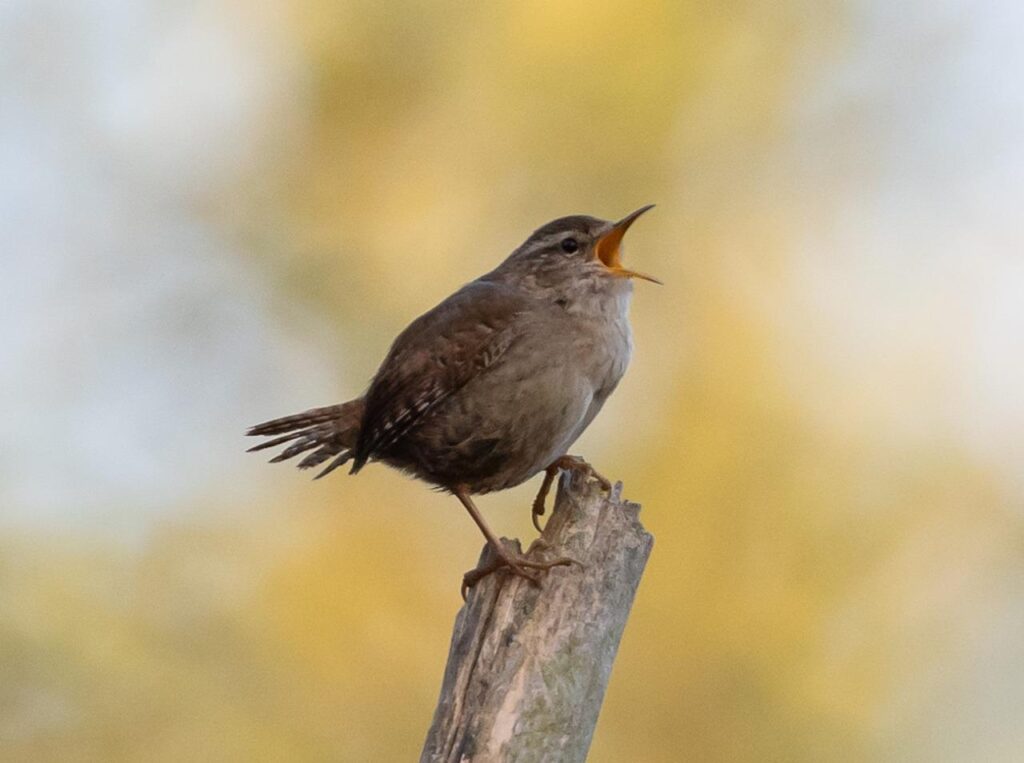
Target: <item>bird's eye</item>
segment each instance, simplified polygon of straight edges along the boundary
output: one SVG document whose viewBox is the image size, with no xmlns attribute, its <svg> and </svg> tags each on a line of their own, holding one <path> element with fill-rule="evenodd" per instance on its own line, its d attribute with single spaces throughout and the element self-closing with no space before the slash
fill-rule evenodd
<svg viewBox="0 0 1024 763">
<path fill-rule="evenodd" d="M 560 245 L 563 251 L 567 253 L 573 253 L 579 250 L 579 242 L 574 238 L 570 237 L 562 240 Z"/>
</svg>

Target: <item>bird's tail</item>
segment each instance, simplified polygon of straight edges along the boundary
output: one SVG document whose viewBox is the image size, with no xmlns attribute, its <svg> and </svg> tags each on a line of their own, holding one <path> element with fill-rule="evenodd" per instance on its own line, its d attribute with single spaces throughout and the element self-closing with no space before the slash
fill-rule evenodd
<svg viewBox="0 0 1024 763">
<path fill-rule="evenodd" d="M 274 437 L 247 450 L 253 452 L 291 442 L 281 453 L 271 459 L 271 464 L 284 461 L 307 451 L 314 450 L 297 463 L 300 470 L 314 467 L 333 457 L 332 461 L 315 478 L 322 477 L 350 460 L 358 439 L 365 403 L 363 397 L 343 404 L 312 409 L 301 413 L 265 422 L 252 427 L 247 432 L 248 436 Z"/>
</svg>

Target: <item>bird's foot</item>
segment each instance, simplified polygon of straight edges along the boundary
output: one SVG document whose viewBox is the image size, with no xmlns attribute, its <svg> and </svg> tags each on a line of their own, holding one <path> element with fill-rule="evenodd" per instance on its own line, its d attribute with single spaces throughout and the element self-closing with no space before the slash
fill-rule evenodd
<svg viewBox="0 0 1024 763">
<path fill-rule="evenodd" d="M 574 471 L 581 474 L 586 478 L 591 478 L 598 482 L 605 491 L 611 491 L 612 487 L 612 483 L 606 478 L 598 472 L 585 460 L 581 457 L 577 456 L 566 455 L 556 460 L 554 464 L 557 468 L 568 471 Z"/>
<path fill-rule="evenodd" d="M 532 504 L 532 521 L 538 532 L 543 532 L 540 522 L 540 518 L 546 511 L 545 505 L 546 499 L 554 479 L 560 470 L 573 471 L 580 473 L 586 478 L 594 478 L 606 492 L 612 490 L 612 485 L 610 481 L 598 472 L 586 461 L 582 457 L 567 455 L 561 457 L 551 464 L 545 471 L 545 476 L 539 491 Z"/>
<path fill-rule="evenodd" d="M 548 570 L 554 567 L 574 564 L 583 565 L 579 561 L 568 557 L 562 557 L 549 561 L 540 561 L 529 559 L 521 555 L 515 555 L 507 551 L 503 546 L 497 547 L 491 545 L 492 555 L 477 567 L 465 573 L 462 581 L 461 592 L 464 601 L 467 596 L 468 590 L 489 574 L 499 571 L 525 578 L 537 587 L 541 586 L 541 578 L 534 570 L 541 572 Z"/>
</svg>

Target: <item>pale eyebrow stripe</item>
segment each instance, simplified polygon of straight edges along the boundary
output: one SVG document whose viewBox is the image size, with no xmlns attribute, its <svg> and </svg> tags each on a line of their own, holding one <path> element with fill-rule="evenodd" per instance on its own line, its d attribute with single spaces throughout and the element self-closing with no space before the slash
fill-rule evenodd
<svg viewBox="0 0 1024 763">
<path fill-rule="evenodd" d="M 572 231 L 561 231 L 561 232 L 549 234 L 543 238 L 534 243 L 527 251 L 532 252 L 542 248 L 545 248 L 562 240 L 568 234 Z"/>
</svg>

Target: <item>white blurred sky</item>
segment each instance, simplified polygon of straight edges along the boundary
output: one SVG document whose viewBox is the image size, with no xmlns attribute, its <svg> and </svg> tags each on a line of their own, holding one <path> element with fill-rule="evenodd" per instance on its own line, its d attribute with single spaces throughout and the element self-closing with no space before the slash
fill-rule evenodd
<svg viewBox="0 0 1024 763">
<path fill-rule="evenodd" d="M 261 147 L 258 126 L 271 113 L 287 133 L 287 115 L 301 111 L 301 84 L 270 34 L 273 24 L 238 25 L 212 8 L 115 1 L 78 6 L 55 2 L 14 2 L 0 7 L 0 226 L 6 232 L 0 330 L 0 397 L 5 403 L 7 424 L 0 445 L 0 506 L 5 520 L 41 522 L 110 534 L 133 533 L 154 514 L 201 494 L 238 464 L 243 424 L 280 401 L 272 378 L 291 371 L 287 389 L 321 401 L 331 388 L 327 368 L 302 335 L 289 336 L 268 314 L 272 296 L 260 274 L 247 269 L 234 244 L 204 220 L 200 211 L 205 196 L 236 175 Z"/>
<path fill-rule="evenodd" d="M 231 182 L 252 158 L 303 125 L 305 81 L 267 15 L 243 26 L 215 7 L 125 1 L 84 4 L 15 0 L 0 4 L 0 227 L 5 232 L 0 283 L 0 394 L 6 419 L 0 445 L 0 519 L 129 534 L 121 507 L 131 505 L 138 524 L 179 504 L 240 468 L 241 427 L 263 412 L 329 402 L 341 387 L 336 358 L 321 351 L 330 334 L 315 314 L 282 326 L 268 281 L 199 211 L 204 196 Z M 765 306 L 803 342 L 791 348 L 841 381 L 846 397 L 817 401 L 824 426 L 870 425 L 897 447 L 937 435 L 964 442 L 1000 467 L 1016 500 L 1024 491 L 1024 352 L 1024 269 L 1021 210 L 1024 164 L 1024 7 L 1015 2 L 850 3 L 845 14 L 849 46 L 823 57 L 813 50 L 794 91 L 786 140 L 766 159 L 765 205 L 779 192 L 810 197 L 801 247 L 793 254 L 788 304 Z M 881 390 L 892 405 L 865 411 L 858 389 Z M 926 404 L 905 406 L 907 388 L 921 381 Z M 756 276 L 737 272 L 737 283 L 758 298 Z M 815 386 L 797 376 L 793 388 L 813 399 Z M 246 468 L 241 496 L 259 489 Z"/>
<path fill-rule="evenodd" d="M 803 296 L 786 311 L 801 335 L 818 337 L 814 346 L 802 349 L 825 360 L 852 392 L 845 412 L 842 400 L 821 400 L 827 418 L 862 419 L 865 425 L 893 437 L 898 448 L 936 437 L 963 443 L 1002 471 L 1020 507 L 1024 481 L 1024 226 L 1024 77 L 1024 5 L 1010 1 L 978 3 L 942 1 L 849 4 L 849 49 L 838 55 L 834 68 L 809 63 L 805 70 L 815 73 L 796 103 L 792 143 L 784 150 L 784 164 L 799 189 L 822 189 L 796 263 Z M 892 404 L 875 411 L 863 404 L 868 397 Z M 809 332 L 807 323 L 821 320 L 820 326 Z"/>
</svg>

